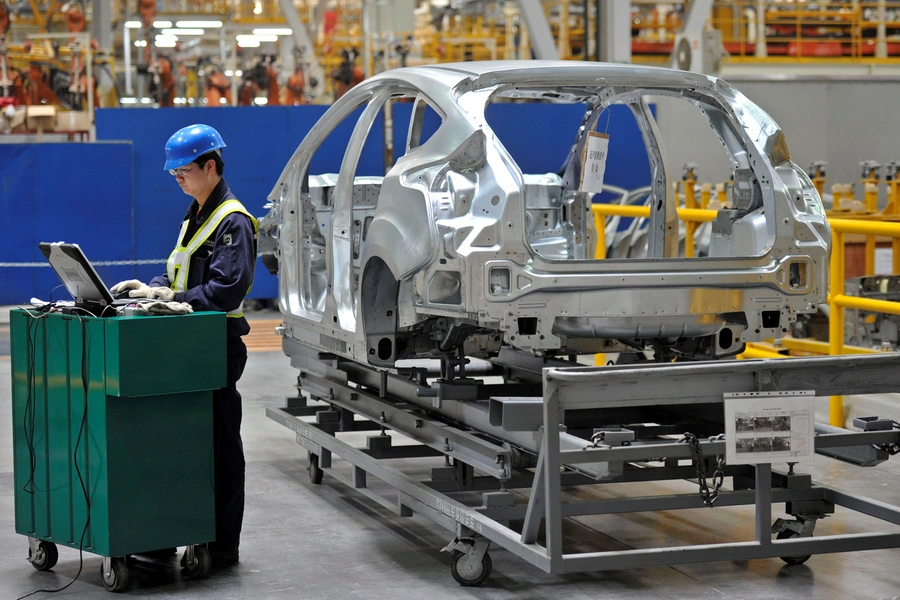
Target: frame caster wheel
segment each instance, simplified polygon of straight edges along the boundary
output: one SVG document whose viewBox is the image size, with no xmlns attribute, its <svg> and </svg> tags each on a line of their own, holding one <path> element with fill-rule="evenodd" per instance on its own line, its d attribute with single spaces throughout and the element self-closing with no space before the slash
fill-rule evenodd
<svg viewBox="0 0 900 600">
<path fill-rule="evenodd" d="M 101 566 L 101 578 L 107 591 L 114 592 L 121 592 L 128 586 L 129 580 L 129 570 L 124 557 L 119 557 L 113 558 L 109 557 L 105 557 Z"/>
<path fill-rule="evenodd" d="M 181 562 L 183 576 L 187 578 L 201 578 L 208 574 L 211 566 L 211 555 L 207 546 L 203 545 L 195 545 L 191 553 L 187 547 Z"/>
<path fill-rule="evenodd" d="M 37 571 L 46 571 L 51 569 L 57 564 L 58 558 L 58 549 L 55 543 L 44 541 L 30 540 L 28 560 Z"/>
<path fill-rule="evenodd" d="M 492 571 L 492 561 L 489 554 L 486 551 L 482 559 L 479 564 L 471 564 L 468 555 L 458 550 L 454 550 L 451 555 L 450 568 L 452 576 L 461 586 L 472 587 L 476 587 L 482 585 L 488 578 Z"/>
<path fill-rule="evenodd" d="M 785 556 L 779 558 L 789 565 L 799 565 L 805 563 L 812 555 L 801 555 L 799 556 Z M 777 534 L 776 539 L 778 540 L 798 538 L 800 533 L 790 530 L 784 530 Z"/>
<path fill-rule="evenodd" d="M 310 452 L 308 455 L 308 465 L 307 470 L 309 474 L 310 481 L 314 484 L 321 484 L 323 478 L 324 472 L 319 466 L 319 456 Z"/>
</svg>

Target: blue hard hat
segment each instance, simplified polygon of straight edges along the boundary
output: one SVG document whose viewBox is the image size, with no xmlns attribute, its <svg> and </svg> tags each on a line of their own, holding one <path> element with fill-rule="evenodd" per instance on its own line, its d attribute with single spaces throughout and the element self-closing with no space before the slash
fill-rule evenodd
<svg viewBox="0 0 900 600">
<path fill-rule="evenodd" d="M 226 145 L 217 130 L 207 125 L 201 124 L 194 124 L 179 130 L 170 137 L 165 146 L 166 162 L 163 170 L 168 170 L 183 167 L 208 152 L 226 147 Z"/>
</svg>

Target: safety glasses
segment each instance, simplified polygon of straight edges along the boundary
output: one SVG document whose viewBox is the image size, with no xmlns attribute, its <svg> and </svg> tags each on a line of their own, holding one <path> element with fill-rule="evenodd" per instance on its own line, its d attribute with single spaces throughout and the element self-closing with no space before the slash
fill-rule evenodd
<svg viewBox="0 0 900 600">
<path fill-rule="evenodd" d="M 193 166 L 188 167 L 183 167 L 174 169 L 170 169 L 169 172 L 172 176 L 184 176 L 193 170 Z"/>
</svg>

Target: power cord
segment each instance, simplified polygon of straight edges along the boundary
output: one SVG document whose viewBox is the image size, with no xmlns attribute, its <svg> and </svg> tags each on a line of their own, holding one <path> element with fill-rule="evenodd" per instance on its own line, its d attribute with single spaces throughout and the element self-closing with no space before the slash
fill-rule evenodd
<svg viewBox="0 0 900 600">
<path fill-rule="evenodd" d="M 83 556 L 84 540 L 91 522 L 91 507 L 88 489 L 78 464 L 78 451 L 81 440 L 85 433 L 87 418 L 89 381 L 87 331 L 84 319 L 76 315 L 81 327 L 82 341 L 81 373 L 83 392 L 83 413 L 73 453 L 73 462 L 85 500 L 86 510 L 86 521 L 79 542 L 79 568 L 73 579 L 65 585 L 57 589 L 39 589 L 19 597 L 15 600 L 21 600 L 38 593 L 55 593 L 63 591 L 69 587 L 79 578 L 83 568 Z M 31 490 L 25 489 L 26 493 L 34 494 L 34 475 L 36 468 L 36 454 L 33 447 L 34 431 L 34 406 L 31 407 L 31 437 L 28 436 L 27 423 L 28 410 L 31 404 L 34 376 L 36 333 L 33 340 L 31 333 L 31 325 L 48 314 L 50 305 L 48 303 L 46 312 L 40 313 L 36 317 L 26 310 L 27 314 L 32 317 L 26 328 L 26 333 L 29 341 L 28 350 L 30 359 L 28 382 L 28 391 L 25 414 L 26 442 L 29 448 L 31 459 L 31 475 L 26 487 L 31 484 Z"/>
</svg>

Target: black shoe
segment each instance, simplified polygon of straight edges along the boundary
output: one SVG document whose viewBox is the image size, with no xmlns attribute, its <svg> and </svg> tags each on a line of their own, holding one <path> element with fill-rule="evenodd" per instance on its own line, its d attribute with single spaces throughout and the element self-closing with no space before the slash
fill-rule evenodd
<svg viewBox="0 0 900 600">
<path fill-rule="evenodd" d="M 215 550 L 210 547 L 211 567 L 215 569 L 223 569 L 239 562 L 239 554 L 238 550 L 228 551 Z"/>
</svg>

